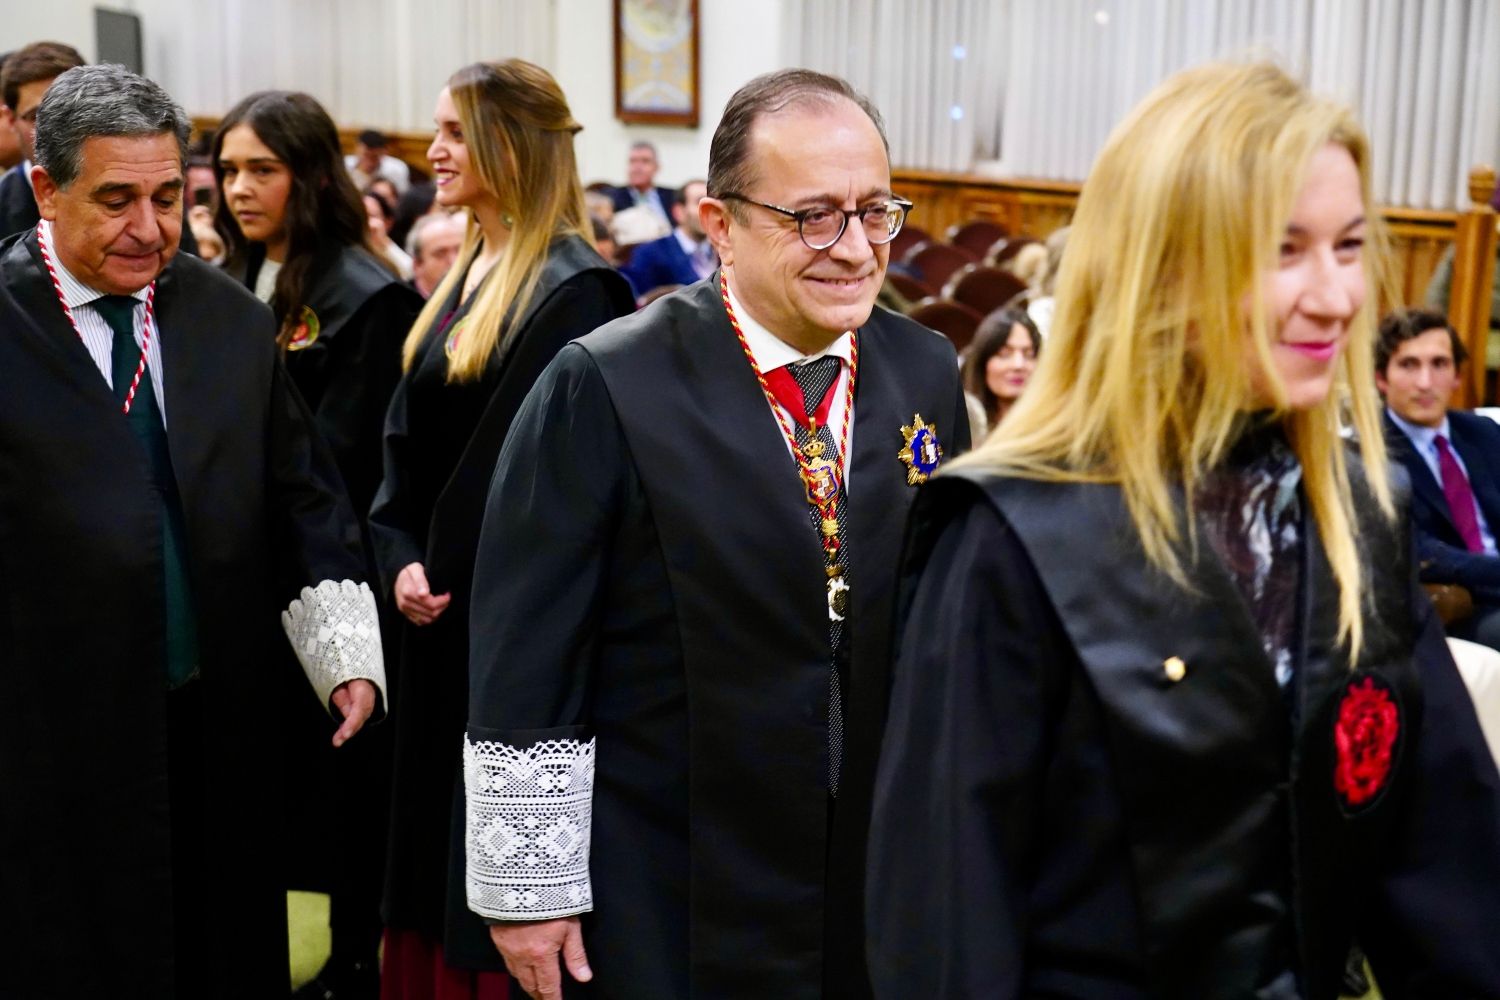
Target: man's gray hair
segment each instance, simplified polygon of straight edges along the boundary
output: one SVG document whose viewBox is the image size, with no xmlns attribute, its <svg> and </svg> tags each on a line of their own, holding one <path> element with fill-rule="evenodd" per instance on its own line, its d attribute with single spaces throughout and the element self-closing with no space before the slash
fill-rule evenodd
<svg viewBox="0 0 1500 1000">
<path fill-rule="evenodd" d="M 422 240 L 426 230 L 439 223 L 450 224 L 461 221 L 454 216 L 440 213 L 429 213 L 418 218 L 413 224 L 407 235 L 405 250 L 414 261 L 418 261 L 424 256 L 421 250 Z"/>
<path fill-rule="evenodd" d="M 69 187 L 81 171 L 82 148 L 87 139 L 99 137 L 148 137 L 170 132 L 178 141 L 180 165 L 186 161 L 190 124 L 185 113 L 160 86 L 116 64 L 78 66 L 58 76 L 43 96 L 36 113 L 35 160 L 61 189 Z"/>
</svg>

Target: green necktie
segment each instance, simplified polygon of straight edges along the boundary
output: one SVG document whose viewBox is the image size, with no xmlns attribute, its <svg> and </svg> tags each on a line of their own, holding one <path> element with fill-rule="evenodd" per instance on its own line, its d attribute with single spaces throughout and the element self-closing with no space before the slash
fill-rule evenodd
<svg viewBox="0 0 1500 1000">
<path fill-rule="evenodd" d="M 168 446 L 167 438 L 150 373 L 143 371 L 127 420 L 148 458 L 153 488 L 161 510 L 165 630 L 166 678 L 169 689 L 182 686 L 197 673 L 198 659 L 196 624 L 188 573 L 185 523 Z M 110 327 L 113 333 L 111 372 L 115 397 L 123 406 L 142 354 L 134 335 L 134 313 L 139 301 L 129 296 L 108 295 L 89 303 Z"/>
</svg>

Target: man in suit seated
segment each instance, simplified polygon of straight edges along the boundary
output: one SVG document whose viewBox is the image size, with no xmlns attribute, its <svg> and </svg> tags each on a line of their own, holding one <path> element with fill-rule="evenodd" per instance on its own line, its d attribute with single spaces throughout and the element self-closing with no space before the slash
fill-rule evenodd
<svg viewBox="0 0 1500 1000">
<path fill-rule="evenodd" d="M 673 231 L 664 237 L 636 247 L 629 263 L 621 268 L 638 298 L 661 286 L 692 284 L 712 274 L 718 263 L 718 258 L 705 234 L 699 215 L 699 204 L 707 191 L 703 180 L 692 180 L 683 185 L 672 204 Z"/>
<path fill-rule="evenodd" d="M 1412 515 L 1422 582 L 1457 584 L 1469 590 L 1475 604 L 1472 616 L 1448 625 L 1448 633 L 1500 649 L 1500 559 L 1497 555 L 1495 530 L 1500 527 L 1500 426 L 1488 418 L 1447 407 L 1468 353 L 1442 313 L 1426 310 L 1397 310 L 1382 321 L 1376 353 L 1376 382 L 1386 402 L 1386 437 L 1393 458 L 1402 461 L 1412 480 Z"/>
<path fill-rule="evenodd" d="M 652 143 L 641 141 L 632 144 L 628 153 L 627 172 L 627 185 L 614 189 L 612 196 L 615 211 L 619 212 L 637 206 L 645 206 L 658 216 L 663 223 L 671 225 L 669 207 L 673 204 L 675 193 L 672 189 L 654 186 L 654 179 L 659 166 L 656 149 Z"/>
</svg>

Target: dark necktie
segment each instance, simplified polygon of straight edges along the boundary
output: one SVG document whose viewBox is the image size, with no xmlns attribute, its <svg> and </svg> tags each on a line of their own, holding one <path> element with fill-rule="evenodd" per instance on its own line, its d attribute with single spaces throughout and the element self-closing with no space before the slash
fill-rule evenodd
<svg viewBox="0 0 1500 1000">
<path fill-rule="evenodd" d="M 1450 449 L 1447 439 L 1438 434 L 1435 439 L 1438 451 L 1442 487 L 1453 521 L 1468 550 L 1476 553 L 1485 551 L 1478 523 L 1475 500 L 1471 485 Z"/>
<path fill-rule="evenodd" d="M 196 625 L 187 569 L 185 524 L 163 423 L 149 370 L 142 372 L 127 419 L 148 460 L 153 490 L 161 511 L 166 673 L 168 688 L 178 688 L 193 677 L 198 663 Z M 114 395 L 123 406 L 142 355 L 134 334 L 134 313 L 139 301 L 129 296 L 108 295 L 89 303 L 113 331 L 111 367 Z"/>
<path fill-rule="evenodd" d="M 829 791 L 836 797 L 842 756 L 843 724 L 840 665 L 844 660 L 844 622 L 830 619 L 829 626 L 831 657 L 828 731 L 829 737 Z M 842 362 L 838 357 L 827 356 L 805 364 L 789 366 L 789 370 L 803 393 L 806 414 L 814 413 L 839 376 Z M 848 582 L 849 546 L 847 500 L 841 477 L 836 503 L 836 517 L 839 527 L 839 561 L 844 567 L 843 579 Z M 824 445 L 823 455 L 837 466 L 839 453 L 833 430 L 825 423 L 817 428 L 816 438 Z M 806 446 L 812 438 L 807 426 L 807 419 L 804 414 L 796 426 L 796 441 L 799 446 Z M 822 514 L 816 505 L 809 504 L 809 518 L 820 541 Z"/>
</svg>

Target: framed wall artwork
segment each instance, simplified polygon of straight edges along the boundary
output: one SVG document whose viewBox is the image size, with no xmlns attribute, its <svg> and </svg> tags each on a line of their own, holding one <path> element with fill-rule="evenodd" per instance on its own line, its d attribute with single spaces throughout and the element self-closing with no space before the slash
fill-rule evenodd
<svg viewBox="0 0 1500 1000">
<path fill-rule="evenodd" d="M 617 118 L 623 122 L 674 125 L 696 127 L 699 119 L 699 0 L 614 0 L 615 84 Z"/>
</svg>

